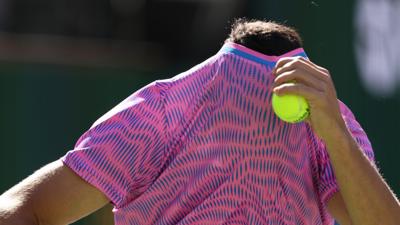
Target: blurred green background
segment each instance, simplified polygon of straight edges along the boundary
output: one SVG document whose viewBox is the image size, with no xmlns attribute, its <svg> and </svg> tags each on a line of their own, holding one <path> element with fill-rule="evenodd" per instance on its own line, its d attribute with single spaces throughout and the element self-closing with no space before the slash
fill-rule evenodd
<svg viewBox="0 0 400 225">
<path fill-rule="evenodd" d="M 171 77 L 193 66 L 215 53 L 221 46 L 229 30 L 229 25 L 233 18 L 240 17 L 275 20 L 296 27 L 303 37 L 306 51 L 313 61 L 329 69 L 333 77 L 339 98 L 350 107 L 367 133 L 374 148 L 378 165 L 390 185 L 396 193 L 400 193 L 400 187 L 397 161 L 400 156 L 397 130 L 400 124 L 400 97 L 398 89 L 389 95 L 381 96 L 371 93 L 362 85 L 360 73 L 356 64 L 355 42 L 356 38 L 354 20 L 357 1 L 291 1 L 287 0 L 275 1 L 250 0 L 246 1 L 148 1 L 144 0 L 131 3 L 123 1 L 89 1 L 84 4 L 77 1 L 57 1 L 50 4 L 20 0 L 4 4 L 10 8 L 0 10 L 0 99 L 2 103 L 0 114 L 0 193 L 6 190 L 42 166 L 61 157 L 72 148 L 79 137 L 98 118 L 137 89 L 154 80 Z M 113 224 L 109 206 L 74 224 Z M 129 6 L 134 9 L 123 11 Z"/>
</svg>

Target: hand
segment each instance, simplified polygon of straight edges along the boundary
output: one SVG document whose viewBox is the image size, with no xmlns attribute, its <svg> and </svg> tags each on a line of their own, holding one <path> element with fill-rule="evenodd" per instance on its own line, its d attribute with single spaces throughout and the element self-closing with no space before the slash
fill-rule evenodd
<svg viewBox="0 0 400 225">
<path fill-rule="evenodd" d="M 310 109 L 310 115 L 306 122 L 310 124 L 315 133 L 326 142 L 329 141 L 335 141 L 335 134 L 332 129 L 336 128 L 340 131 L 346 128 L 344 121 L 341 114 L 334 85 L 329 72 L 327 69 L 321 67 L 302 57 L 286 57 L 279 60 L 274 68 L 273 73 L 276 76 L 273 87 L 273 91 L 278 95 L 293 94 L 303 96 L 308 102 Z"/>
<path fill-rule="evenodd" d="M 303 58 L 297 57 L 283 58 L 278 61 L 273 72 L 276 76 L 274 84 L 274 91 L 277 95 L 290 94 L 300 95 L 306 98 L 310 107 L 310 117 L 306 120 L 312 127 L 315 133 L 325 142 L 327 149 L 337 182 L 340 188 L 340 195 L 344 202 L 336 205 L 342 210 L 341 215 L 336 214 L 337 217 L 342 219 L 342 225 L 346 220 L 354 224 L 373 225 L 380 224 L 391 225 L 400 224 L 400 203 L 380 174 L 378 170 L 373 166 L 356 141 L 347 129 L 344 121 L 342 117 L 334 86 L 328 70 L 317 65 Z"/>
</svg>

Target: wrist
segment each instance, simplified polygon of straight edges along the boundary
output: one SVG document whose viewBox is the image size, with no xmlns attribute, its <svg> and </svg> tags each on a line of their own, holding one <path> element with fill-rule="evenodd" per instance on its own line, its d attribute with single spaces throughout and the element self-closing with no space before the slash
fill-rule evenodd
<svg viewBox="0 0 400 225">
<path fill-rule="evenodd" d="M 335 124 L 331 126 L 331 128 L 327 134 L 322 138 L 328 149 L 348 149 L 345 147 L 348 147 L 354 141 L 352 136 L 344 122 L 342 123 L 335 123 Z"/>
</svg>

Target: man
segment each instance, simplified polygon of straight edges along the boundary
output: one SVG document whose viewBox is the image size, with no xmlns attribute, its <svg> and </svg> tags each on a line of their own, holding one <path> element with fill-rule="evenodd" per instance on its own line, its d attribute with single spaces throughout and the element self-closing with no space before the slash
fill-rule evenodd
<svg viewBox="0 0 400 225">
<path fill-rule="evenodd" d="M 110 201 L 114 204 L 115 224 L 333 224 L 333 216 L 341 225 L 358 224 L 379 224 L 392 225 L 400 223 L 400 210 L 399 203 L 374 166 L 372 148 L 365 134 L 348 108 L 337 100 L 334 86 L 328 71 L 306 59 L 299 35 L 291 28 L 271 22 L 238 20 L 233 26 L 230 36 L 220 51 L 214 56 L 193 68 L 170 79 L 156 81 L 140 89 L 98 120 L 78 141 L 74 149 L 61 159 L 44 167 L 2 195 L 0 202 L 0 224 L 68 224 L 98 209 Z M 310 115 L 307 122 L 288 124 L 278 119 L 271 109 L 271 97 L 272 91 L 279 95 L 297 94 L 305 97 L 310 105 Z"/>
</svg>

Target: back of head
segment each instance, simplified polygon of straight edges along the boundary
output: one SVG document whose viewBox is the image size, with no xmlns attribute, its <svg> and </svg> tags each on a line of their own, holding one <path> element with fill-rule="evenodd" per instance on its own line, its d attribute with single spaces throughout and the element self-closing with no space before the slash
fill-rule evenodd
<svg viewBox="0 0 400 225">
<path fill-rule="evenodd" d="M 300 35 L 292 28 L 275 22 L 269 21 L 239 19 L 237 19 L 232 26 L 231 32 L 229 36 L 226 40 L 226 42 L 231 42 L 242 45 L 246 47 L 266 55 L 274 56 L 278 56 L 295 49 L 302 47 L 302 41 Z"/>
</svg>

